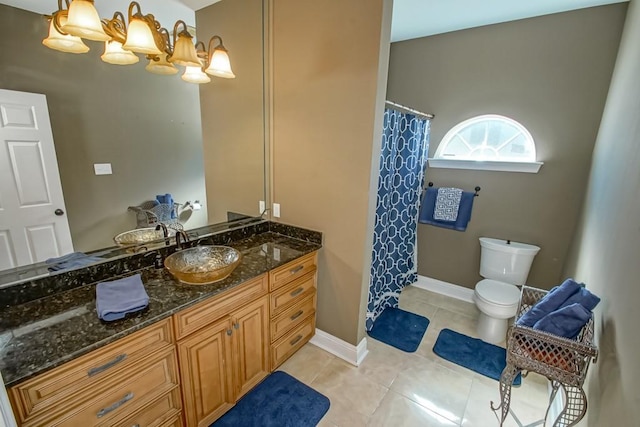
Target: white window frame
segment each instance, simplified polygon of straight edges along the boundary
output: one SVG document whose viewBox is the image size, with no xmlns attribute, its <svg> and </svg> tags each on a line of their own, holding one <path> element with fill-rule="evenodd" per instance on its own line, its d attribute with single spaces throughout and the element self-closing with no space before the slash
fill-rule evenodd
<svg viewBox="0 0 640 427">
<path fill-rule="evenodd" d="M 476 160 L 447 158 L 442 156 L 442 153 L 453 138 L 462 130 L 476 123 L 488 120 L 502 120 L 517 128 L 525 137 L 533 149 L 533 158 L 536 159 L 535 143 L 531 135 L 527 129 L 515 120 L 501 115 L 490 114 L 473 117 L 458 124 L 448 131 L 440 143 L 433 158 L 428 159 L 430 167 L 437 168 L 482 170 L 533 173 L 537 173 L 543 164 L 543 162 L 533 161 Z"/>
</svg>

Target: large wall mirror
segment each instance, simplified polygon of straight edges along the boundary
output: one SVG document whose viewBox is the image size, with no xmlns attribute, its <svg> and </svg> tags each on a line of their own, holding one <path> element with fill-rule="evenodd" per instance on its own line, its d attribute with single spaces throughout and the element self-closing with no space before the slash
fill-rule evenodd
<svg viewBox="0 0 640 427">
<path fill-rule="evenodd" d="M 235 79 L 212 78 L 211 83 L 200 85 L 184 82 L 179 74 L 171 76 L 156 75 L 145 71 L 146 59 L 140 54 L 140 63 L 124 66 L 107 64 L 100 59 L 104 49 L 103 43 L 86 41 L 91 51 L 85 54 L 70 54 L 51 50 L 41 44 L 48 31 L 48 23 L 41 14 L 6 5 L 17 2 L 0 1 L 0 89 L 42 94 L 46 96 L 66 210 L 74 251 L 89 253 L 114 247 L 114 235 L 139 227 L 136 212 L 127 209 L 155 199 L 157 195 L 171 194 L 174 201 L 180 204 L 177 214 L 186 230 L 229 221 L 243 216 L 260 217 L 259 201 L 266 200 L 265 161 L 264 60 L 264 19 L 263 0 L 221 0 L 195 13 L 195 30 L 198 39 L 206 43 L 212 35 L 221 35 L 231 58 Z M 144 13 L 154 13 L 159 20 L 164 19 L 153 9 L 161 6 L 154 0 L 138 0 Z M 117 10 L 126 11 L 127 1 L 96 0 L 102 19 L 101 3 L 117 3 Z M 112 174 L 96 175 L 94 164 L 111 164 Z M 39 0 L 38 4 L 47 4 L 50 13 L 57 9 L 57 0 Z M 185 16 L 174 16 L 161 24 L 171 30 L 175 22 Z M 10 271 L 5 262 L 0 279 Z"/>
</svg>

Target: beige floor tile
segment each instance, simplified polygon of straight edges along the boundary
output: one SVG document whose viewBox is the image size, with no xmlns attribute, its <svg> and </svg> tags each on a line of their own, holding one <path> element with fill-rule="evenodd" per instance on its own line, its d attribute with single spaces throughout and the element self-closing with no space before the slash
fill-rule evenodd
<svg viewBox="0 0 640 427">
<path fill-rule="evenodd" d="M 366 427 L 370 420 L 370 417 L 362 414 L 352 409 L 349 405 L 342 402 L 339 399 L 330 397 L 331 404 L 329 410 L 325 416 L 324 416 L 319 425 L 333 426 L 338 427 Z"/>
<path fill-rule="evenodd" d="M 331 354 L 310 343 L 308 343 L 304 346 L 282 365 L 278 369 L 283 371 L 291 375 L 300 381 L 309 385 L 322 369 L 328 365 L 336 357 Z"/>
<path fill-rule="evenodd" d="M 405 397 L 392 391 L 389 391 L 373 415 L 368 425 L 371 427 L 383 427 L 387 426 L 402 427 L 455 427 L 459 425 L 425 408 Z"/>
<path fill-rule="evenodd" d="M 362 415 L 368 417 L 373 413 L 388 390 L 388 388 L 381 385 L 361 373 L 359 369 L 345 362 L 340 359 L 336 358 L 329 363 L 318 375 L 311 384 L 312 387 L 329 398 L 333 406 L 334 402 L 345 406 L 351 411 L 357 412 Z M 332 415 L 330 419 L 339 424 L 340 424 Z"/>
<path fill-rule="evenodd" d="M 358 368 L 358 373 L 361 374 L 385 387 L 390 387 L 393 382 L 401 371 L 415 365 L 419 364 L 423 359 L 415 354 L 402 351 L 369 337 L 367 340 L 367 345 L 369 350 L 369 354 Z"/>
<path fill-rule="evenodd" d="M 432 319 L 438 309 L 438 307 L 418 298 L 401 298 L 399 304 L 399 308 L 406 311 L 420 315 L 426 317 L 430 320 Z"/>
<path fill-rule="evenodd" d="M 404 396 L 424 407 L 458 424 L 462 419 L 472 383 L 472 376 L 462 374 L 427 359 L 423 359 L 423 363 L 418 366 L 413 366 L 401 372 L 391 386 L 391 390 Z"/>
</svg>

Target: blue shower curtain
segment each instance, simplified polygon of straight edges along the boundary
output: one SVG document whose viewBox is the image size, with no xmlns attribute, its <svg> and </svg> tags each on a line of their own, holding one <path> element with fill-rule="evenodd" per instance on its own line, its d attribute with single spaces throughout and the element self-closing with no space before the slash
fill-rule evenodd
<svg viewBox="0 0 640 427">
<path fill-rule="evenodd" d="M 423 187 L 429 141 L 430 122 L 428 119 L 386 108 L 385 113 L 379 176 L 370 284 L 366 325 L 366 331 L 371 330 L 373 323 L 386 307 L 397 307 L 399 294 L 403 288 L 417 280 L 416 252 L 417 240 L 417 224 L 420 198 Z"/>
</svg>

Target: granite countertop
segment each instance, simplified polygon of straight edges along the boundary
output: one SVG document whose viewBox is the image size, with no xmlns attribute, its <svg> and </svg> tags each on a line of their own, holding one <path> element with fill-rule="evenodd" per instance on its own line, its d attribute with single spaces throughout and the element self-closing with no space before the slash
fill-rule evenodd
<svg viewBox="0 0 640 427">
<path fill-rule="evenodd" d="M 270 232 L 266 232 L 229 244 L 242 252 L 243 260 L 228 278 L 215 284 L 197 286 L 180 284 L 164 269 L 145 268 L 116 278 L 140 273 L 150 300 L 148 308 L 125 319 L 107 323 L 98 319 L 95 304 L 95 283 L 90 284 L 3 310 L 0 320 L 0 371 L 7 387 L 12 386 L 168 317 L 177 312 L 238 285 L 261 274 L 320 248 L 319 244 Z"/>
</svg>

